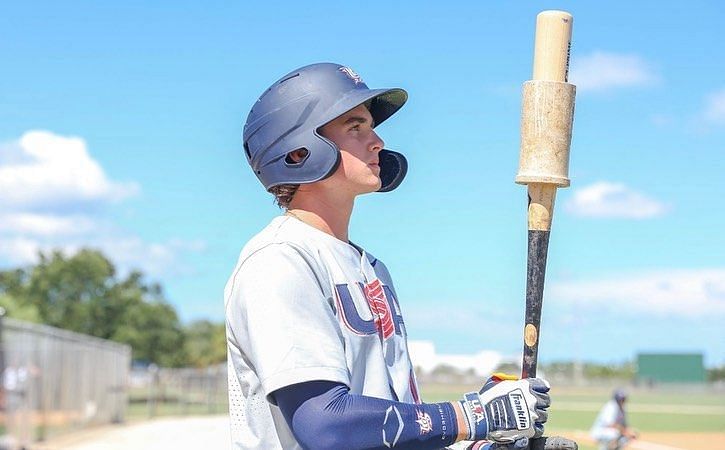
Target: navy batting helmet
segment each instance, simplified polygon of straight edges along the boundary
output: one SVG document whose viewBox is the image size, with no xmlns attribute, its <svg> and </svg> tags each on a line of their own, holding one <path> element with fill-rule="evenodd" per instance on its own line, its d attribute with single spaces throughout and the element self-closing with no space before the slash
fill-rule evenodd
<svg viewBox="0 0 725 450">
<path fill-rule="evenodd" d="M 340 160 L 339 148 L 331 141 L 318 133 L 319 128 L 336 118 L 362 104 L 367 106 L 376 127 L 400 109 L 407 99 L 407 93 L 402 89 L 370 89 L 352 69 L 338 64 L 328 63 L 319 63 L 306 66 L 291 72 L 276 82 L 262 94 L 249 113 L 244 127 L 243 138 L 246 157 L 253 170 L 266 189 L 283 184 L 302 184 L 315 182 L 330 176 L 338 167 Z M 379 158 L 381 185 L 380 192 L 392 191 L 401 183 L 407 171 L 407 162 L 403 154 L 385 149 L 380 151 Z M 299 163 L 286 158 L 289 153 L 302 148 L 307 150 L 306 157 Z"/>
<path fill-rule="evenodd" d="M 627 392 L 623 389 L 621 388 L 617 388 L 613 393 L 613 398 L 617 401 L 622 401 L 626 400 L 628 396 Z"/>
</svg>

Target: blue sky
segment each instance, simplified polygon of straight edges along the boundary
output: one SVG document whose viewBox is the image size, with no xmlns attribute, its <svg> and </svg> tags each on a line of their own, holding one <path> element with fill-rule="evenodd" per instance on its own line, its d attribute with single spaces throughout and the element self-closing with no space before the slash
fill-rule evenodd
<svg viewBox="0 0 725 450">
<path fill-rule="evenodd" d="M 241 128 L 249 108 L 264 89 L 285 72 L 313 62 L 330 61 L 351 65 L 371 87 L 404 87 L 411 96 L 404 109 L 378 129 L 388 146 L 408 155 L 410 174 L 398 191 L 358 199 L 350 236 L 388 264 L 396 283 L 411 339 L 433 340 L 439 351 L 466 353 L 489 349 L 513 355 L 520 351 L 523 320 L 526 247 L 526 189 L 513 183 L 518 162 L 520 85 L 530 78 L 535 15 L 543 9 L 565 9 L 574 15 L 571 82 L 578 86 L 570 171 L 573 186 L 558 193 L 547 275 L 540 353 L 543 361 L 577 358 L 602 362 L 632 359 L 637 351 L 703 351 L 708 365 L 725 365 L 725 217 L 721 204 L 725 189 L 725 50 L 722 45 L 725 8 L 721 2 L 498 2 L 262 2 L 50 2 L 25 1 L 3 5 L 0 24 L 0 267 L 32 264 L 38 249 L 93 247 L 102 249 L 124 270 L 139 268 L 161 283 L 183 319 L 223 319 L 222 290 L 243 243 L 279 212 L 246 165 L 241 148 Z"/>
</svg>

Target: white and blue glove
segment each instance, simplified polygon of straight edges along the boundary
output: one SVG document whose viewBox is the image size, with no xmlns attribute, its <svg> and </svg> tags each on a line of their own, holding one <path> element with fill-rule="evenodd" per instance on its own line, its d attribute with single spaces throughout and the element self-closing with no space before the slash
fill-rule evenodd
<svg viewBox="0 0 725 450">
<path fill-rule="evenodd" d="M 500 443 L 512 443 L 523 438 L 536 438 L 542 436 L 544 431 L 544 424 L 548 417 L 547 409 L 550 404 L 550 398 L 548 394 L 550 387 L 548 382 L 539 378 L 530 378 L 514 381 L 512 377 L 495 374 L 484 385 L 480 392 L 472 392 L 464 395 L 464 399 L 460 402 L 467 421 L 469 432 L 468 439 L 473 441 L 482 440 L 488 440 Z"/>
</svg>

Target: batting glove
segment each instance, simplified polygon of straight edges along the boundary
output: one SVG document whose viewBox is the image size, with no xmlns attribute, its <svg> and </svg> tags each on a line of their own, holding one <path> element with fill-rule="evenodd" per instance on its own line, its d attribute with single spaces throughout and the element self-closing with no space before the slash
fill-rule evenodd
<svg viewBox="0 0 725 450">
<path fill-rule="evenodd" d="M 501 443 L 512 443 L 522 438 L 539 437 L 543 435 L 543 425 L 549 417 L 546 409 L 550 404 L 550 398 L 548 394 L 550 387 L 547 381 L 537 378 L 529 378 L 516 381 L 509 379 L 503 380 L 492 377 L 484 385 L 480 392 L 472 392 L 464 395 L 461 405 L 468 425 L 469 433 L 468 439 L 476 441 L 485 439 Z"/>
</svg>

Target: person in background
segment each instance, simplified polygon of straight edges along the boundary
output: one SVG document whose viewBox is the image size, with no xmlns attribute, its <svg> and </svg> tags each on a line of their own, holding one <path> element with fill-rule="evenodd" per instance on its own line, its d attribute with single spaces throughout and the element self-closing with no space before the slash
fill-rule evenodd
<svg viewBox="0 0 725 450">
<path fill-rule="evenodd" d="M 622 389 L 616 389 L 612 397 L 601 409 L 591 429 L 590 433 L 593 439 L 597 441 L 599 450 L 619 450 L 624 448 L 630 440 L 635 439 L 637 435 L 636 431 L 628 426 L 625 407 L 628 394 Z"/>
</svg>

